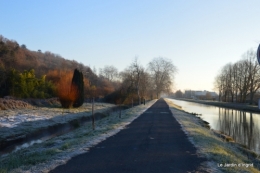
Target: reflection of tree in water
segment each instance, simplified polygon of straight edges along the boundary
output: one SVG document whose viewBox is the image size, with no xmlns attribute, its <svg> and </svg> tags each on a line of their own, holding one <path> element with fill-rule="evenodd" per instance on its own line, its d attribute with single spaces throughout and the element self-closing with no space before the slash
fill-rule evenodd
<svg viewBox="0 0 260 173">
<path fill-rule="evenodd" d="M 254 124 L 258 122 L 256 120 L 254 123 L 253 115 L 252 113 L 248 113 L 243 111 L 233 110 L 228 109 L 224 108 L 219 108 L 219 115 L 218 130 L 222 131 L 225 134 L 230 136 L 237 142 L 246 145 L 248 148 L 260 153 L 259 142 L 260 142 L 259 129 L 260 131 L 258 124 Z"/>
</svg>

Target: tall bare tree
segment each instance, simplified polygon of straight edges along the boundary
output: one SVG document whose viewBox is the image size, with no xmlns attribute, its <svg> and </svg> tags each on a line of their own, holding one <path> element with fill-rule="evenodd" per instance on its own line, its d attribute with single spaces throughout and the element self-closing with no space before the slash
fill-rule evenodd
<svg viewBox="0 0 260 173">
<path fill-rule="evenodd" d="M 138 63 L 138 58 L 136 57 L 134 61 L 132 63 L 130 67 L 130 69 L 131 69 L 134 76 L 134 85 L 138 98 L 138 103 L 141 104 L 140 89 L 140 81 L 142 77 L 144 74 L 144 69 L 140 63 L 139 61 Z"/>
<path fill-rule="evenodd" d="M 122 90 L 126 91 L 127 98 L 132 100 L 134 97 L 134 99 L 138 99 L 138 104 L 140 104 L 142 99 L 146 99 L 150 93 L 153 84 L 151 81 L 151 77 L 150 75 L 144 68 L 138 60 L 138 58 L 135 58 L 131 65 L 127 67 L 124 71 L 120 73 L 122 84 L 121 88 L 125 88 Z"/>
<path fill-rule="evenodd" d="M 257 61 L 256 54 L 253 50 L 248 50 L 245 55 L 245 65 L 248 70 L 248 86 L 249 94 L 250 104 L 253 104 L 253 98 L 255 94 L 260 87 L 260 69 L 259 65 Z"/>
<path fill-rule="evenodd" d="M 158 99 L 159 97 L 159 95 L 163 92 L 169 92 L 170 89 L 173 83 L 174 76 L 177 71 L 177 68 L 175 67 L 170 59 L 163 58 L 161 57 L 157 57 L 159 58 L 155 58 L 148 64 L 148 68 L 151 74 L 151 77 L 154 85 L 154 89 Z"/>
<path fill-rule="evenodd" d="M 144 71 L 140 77 L 139 89 L 141 98 L 146 99 L 148 96 L 150 90 L 152 90 L 151 76 L 150 75 L 148 72 Z"/>
</svg>

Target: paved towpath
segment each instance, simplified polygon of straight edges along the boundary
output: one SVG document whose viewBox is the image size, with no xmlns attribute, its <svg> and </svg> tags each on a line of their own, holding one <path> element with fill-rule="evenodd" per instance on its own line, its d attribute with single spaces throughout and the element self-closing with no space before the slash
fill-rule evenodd
<svg viewBox="0 0 260 173">
<path fill-rule="evenodd" d="M 187 138 L 187 137 L 173 116 L 168 106 L 164 100 L 160 99 L 146 111 L 125 128 L 118 133 L 95 146 L 90 149 L 89 152 L 74 157 L 65 164 L 58 167 L 51 171 L 53 173 L 63 173 L 67 172 L 84 173 L 168 173 L 203 172 L 202 170 L 199 170 L 200 164 L 207 159 L 199 158 L 196 154 L 196 150 Z"/>
</svg>

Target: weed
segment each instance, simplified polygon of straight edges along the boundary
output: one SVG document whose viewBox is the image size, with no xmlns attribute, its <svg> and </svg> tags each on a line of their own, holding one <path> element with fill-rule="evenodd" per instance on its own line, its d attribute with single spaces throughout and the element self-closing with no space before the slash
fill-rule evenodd
<svg viewBox="0 0 260 173">
<path fill-rule="evenodd" d="M 57 149 L 49 149 L 47 150 L 46 151 L 46 155 L 53 155 L 59 152 L 59 150 Z"/>
<path fill-rule="evenodd" d="M 69 148 L 71 144 L 67 142 L 68 143 L 64 143 L 60 148 L 61 150 L 65 150 Z"/>
</svg>

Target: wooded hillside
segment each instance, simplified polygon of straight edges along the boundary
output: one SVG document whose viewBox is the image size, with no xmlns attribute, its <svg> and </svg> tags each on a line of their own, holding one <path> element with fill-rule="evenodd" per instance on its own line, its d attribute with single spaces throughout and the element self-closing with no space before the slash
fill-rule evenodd
<svg viewBox="0 0 260 173">
<path fill-rule="evenodd" d="M 85 97 L 103 97 L 108 94 L 114 91 L 117 86 L 118 86 L 116 82 L 114 82 L 100 78 L 87 66 L 83 64 L 73 60 L 68 60 L 64 58 L 59 55 L 52 53 L 48 51 L 43 53 L 39 50 L 35 51 L 28 50 L 25 45 L 19 45 L 16 41 L 7 39 L 0 35 L 0 97 L 9 96 L 13 96 L 23 98 L 47 98 L 56 96 L 55 89 L 55 83 L 61 78 L 63 73 L 71 73 L 77 68 L 82 72 L 84 76 L 85 88 L 86 92 Z M 45 88 L 42 86 L 45 85 Z"/>
<path fill-rule="evenodd" d="M 102 69 L 99 69 L 99 75 L 93 72 L 91 68 L 83 64 L 73 60 L 68 60 L 58 55 L 48 51 L 43 53 L 41 50 L 35 51 L 28 50 L 25 45 L 19 45 L 16 41 L 7 39 L 0 35 L 0 97 L 9 96 L 13 96 L 19 98 L 47 98 L 61 96 L 68 92 L 72 95 L 66 95 L 67 99 L 71 99 L 78 94 L 71 92 L 71 83 L 74 69 L 78 69 L 83 76 L 84 90 L 84 99 L 91 98 L 101 98 L 105 101 L 118 104 L 131 104 L 134 102 L 140 104 L 148 99 L 159 98 L 161 94 L 170 92 L 173 84 L 173 80 L 177 69 L 173 64 L 170 59 L 159 57 L 155 58 L 147 64 L 147 68 L 141 65 L 137 57 L 123 72 L 119 72 L 114 66 L 106 66 Z"/>
</svg>

